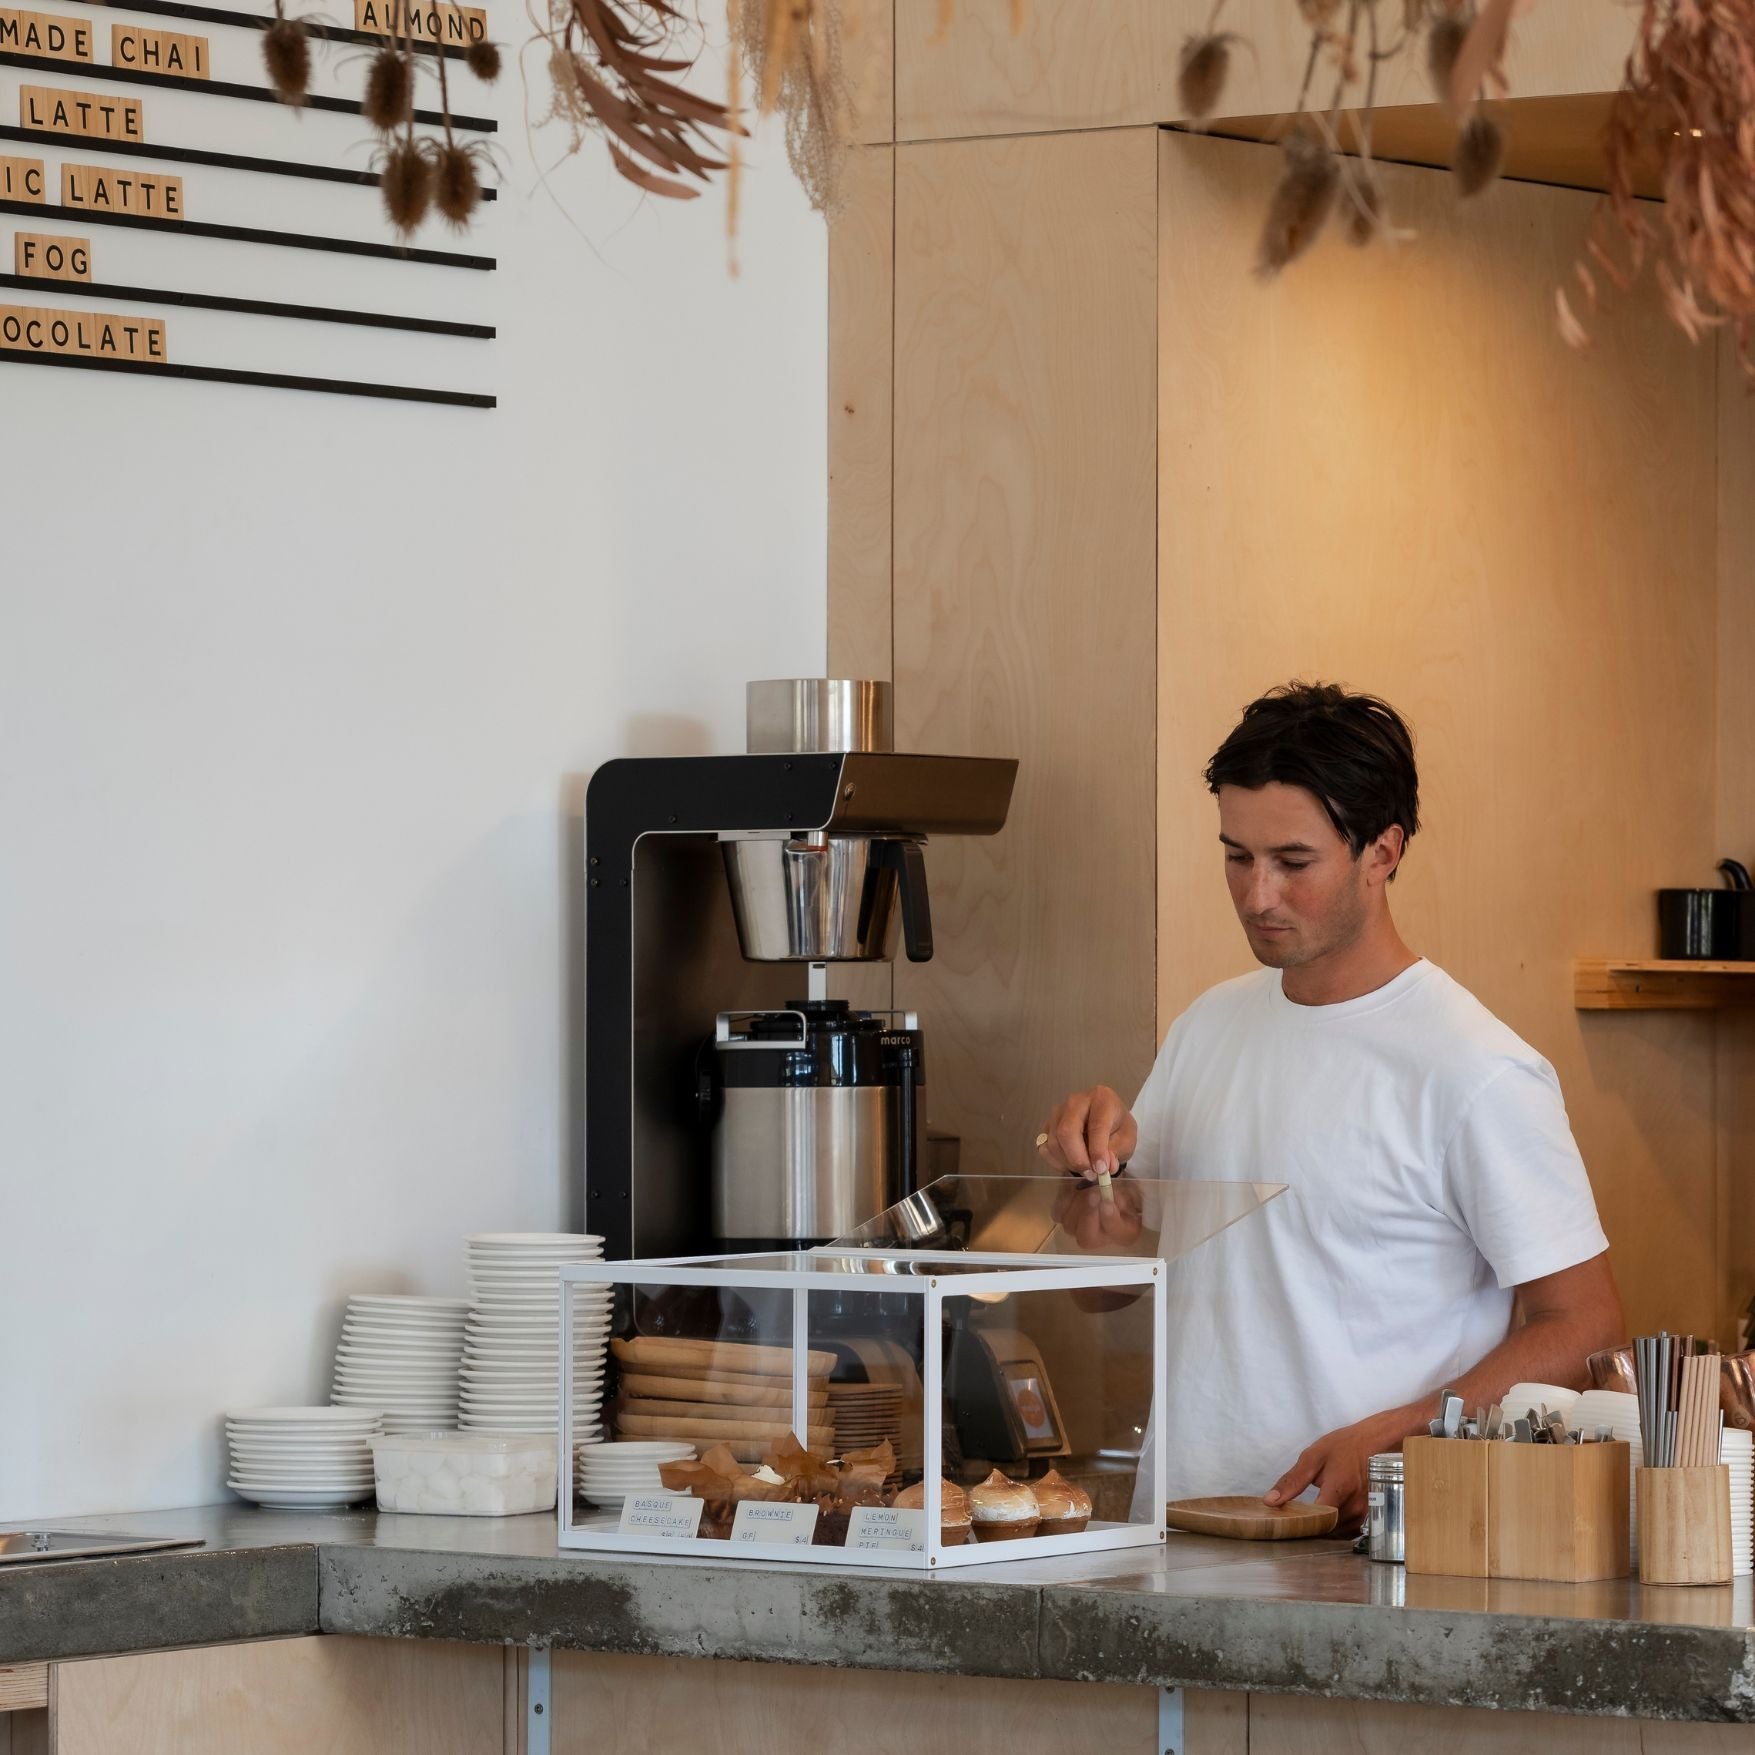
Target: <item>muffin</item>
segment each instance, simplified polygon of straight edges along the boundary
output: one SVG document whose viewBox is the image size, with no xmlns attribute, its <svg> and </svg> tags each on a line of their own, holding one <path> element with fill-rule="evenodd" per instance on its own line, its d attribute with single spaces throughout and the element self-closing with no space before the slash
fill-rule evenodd
<svg viewBox="0 0 1755 1755">
<path fill-rule="evenodd" d="M 1065 1480 L 1056 1470 L 1050 1469 L 1048 1473 L 1031 1484 L 1041 1513 L 1040 1536 L 1081 1533 L 1087 1526 L 1094 1508 L 1089 1494 L 1076 1485 Z"/>
<path fill-rule="evenodd" d="M 941 1543 L 946 1546 L 966 1545 L 970 1537 L 971 1519 L 969 1496 L 959 1484 L 944 1478 L 941 1482 Z M 899 1509 L 925 1509 L 925 1484 L 923 1480 L 898 1494 L 895 1503 Z"/>
<path fill-rule="evenodd" d="M 1028 1484 L 1010 1480 L 995 1469 L 987 1479 L 969 1491 L 968 1500 L 973 1530 L 978 1541 L 984 1542 L 1027 1538 L 1037 1534 L 1042 1517 L 1034 1492 Z"/>
</svg>

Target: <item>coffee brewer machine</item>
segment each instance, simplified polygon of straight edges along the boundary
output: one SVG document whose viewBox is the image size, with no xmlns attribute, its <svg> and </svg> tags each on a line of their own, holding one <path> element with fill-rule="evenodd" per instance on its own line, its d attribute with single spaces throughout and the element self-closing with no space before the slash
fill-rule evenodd
<svg viewBox="0 0 1755 1755">
<path fill-rule="evenodd" d="M 861 1012 L 827 997 L 827 964 L 933 955 L 924 848 L 931 835 L 993 835 L 1006 822 L 1016 761 L 893 752 L 889 683 L 809 679 L 749 684 L 746 755 L 615 759 L 594 773 L 585 802 L 585 1223 L 605 1237 L 608 1257 L 679 1255 L 821 1242 L 845 1233 L 913 1190 L 924 1130 L 922 1034 L 914 1017 Z"/>
</svg>

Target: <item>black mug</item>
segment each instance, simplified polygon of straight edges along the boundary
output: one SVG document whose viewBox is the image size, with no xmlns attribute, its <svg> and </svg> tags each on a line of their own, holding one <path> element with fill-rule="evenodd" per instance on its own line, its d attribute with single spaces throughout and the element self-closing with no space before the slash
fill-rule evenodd
<svg viewBox="0 0 1755 1755">
<path fill-rule="evenodd" d="M 1750 892 L 1747 872 L 1738 862 L 1726 859 L 1719 866 L 1728 887 L 1717 889 L 1663 889 L 1657 892 L 1660 935 L 1660 955 L 1663 959 L 1731 961 L 1755 960 L 1755 892 Z"/>
</svg>

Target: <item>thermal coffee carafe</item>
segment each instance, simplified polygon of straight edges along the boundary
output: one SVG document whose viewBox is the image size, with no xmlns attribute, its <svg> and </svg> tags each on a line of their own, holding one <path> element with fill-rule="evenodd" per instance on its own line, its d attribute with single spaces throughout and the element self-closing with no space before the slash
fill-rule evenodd
<svg viewBox="0 0 1755 1755">
<path fill-rule="evenodd" d="M 917 1019 L 855 1011 L 843 1000 L 796 1000 L 778 1011 L 720 1014 L 709 1063 L 702 1068 L 700 1098 L 712 1134 L 711 1175 L 713 1235 L 729 1249 L 754 1250 L 842 1236 L 903 1198 L 918 1185 L 923 1143 L 924 1054 Z"/>
<path fill-rule="evenodd" d="M 924 847 L 934 835 L 993 835 L 1004 826 L 1016 773 L 1015 760 L 893 753 L 889 683 L 804 679 L 749 684 L 747 755 L 615 759 L 594 773 L 585 803 L 585 1155 L 587 1228 L 605 1235 L 607 1257 L 702 1254 L 712 1249 L 826 1241 L 856 1228 L 914 1187 L 924 1146 L 924 1060 L 917 1020 L 855 1010 L 828 999 L 828 965 L 933 955 Z"/>
</svg>

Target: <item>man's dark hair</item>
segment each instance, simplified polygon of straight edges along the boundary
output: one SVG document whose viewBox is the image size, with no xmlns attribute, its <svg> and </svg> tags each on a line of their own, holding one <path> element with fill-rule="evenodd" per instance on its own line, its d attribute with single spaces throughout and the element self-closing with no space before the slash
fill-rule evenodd
<svg viewBox="0 0 1755 1755">
<path fill-rule="evenodd" d="M 1336 685 L 1292 683 L 1274 689 L 1251 703 L 1206 767 L 1204 779 L 1213 794 L 1226 784 L 1253 790 L 1274 782 L 1302 787 L 1314 794 L 1356 857 L 1391 825 L 1400 825 L 1408 842 L 1418 830 L 1418 780 L 1412 736 L 1401 716 L 1381 698 L 1349 692 Z"/>
</svg>

